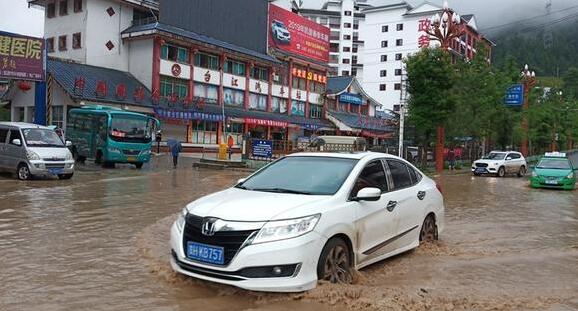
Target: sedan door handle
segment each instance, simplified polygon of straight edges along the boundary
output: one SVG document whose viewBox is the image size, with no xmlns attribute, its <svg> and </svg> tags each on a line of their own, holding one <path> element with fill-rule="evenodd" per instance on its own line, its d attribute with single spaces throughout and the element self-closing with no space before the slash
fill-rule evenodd
<svg viewBox="0 0 578 311">
<path fill-rule="evenodd" d="M 426 192 L 424 191 L 419 191 L 417 194 L 417 196 L 419 200 L 423 200 L 425 198 L 426 194 Z"/>
<path fill-rule="evenodd" d="M 397 201 L 389 201 L 386 207 L 386 209 L 390 212 L 392 212 L 395 208 L 397 205 Z"/>
</svg>

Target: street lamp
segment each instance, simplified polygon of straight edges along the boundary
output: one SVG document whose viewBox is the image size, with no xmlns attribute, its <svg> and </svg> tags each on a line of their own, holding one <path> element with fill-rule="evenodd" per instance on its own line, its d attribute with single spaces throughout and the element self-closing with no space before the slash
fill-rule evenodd
<svg viewBox="0 0 578 311">
<path fill-rule="evenodd" d="M 528 134 L 529 128 L 526 113 L 529 107 L 529 97 L 530 89 L 536 85 L 536 76 L 534 71 L 530 71 L 527 63 L 521 73 L 522 82 L 524 87 L 524 97 L 523 108 L 522 106 L 524 112 L 521 125 L 523 133 L 520 151 L 525 157 L 528 155 Z"/>
<path fill-rule="evenodd" d="M 432 39 L 439 42 L 443 51 L 449 51 L 450 43 L 464 33 L 464 26 L 461 21 L 461 17 L 459 15 L 449 8 L 447 1 L 444 1 L 443 6 L 443 10 L 441 15 L 438 13 L 432 16 L 432 21 L 431 25 L 426 32 Z M 444 162 L 443 157 L 443 153 L 445 142 L 445 129 L 443 125 L 439 125 L 437 128 L 437 139 L 435 152 L 436 164 L 436 171 L 439 172 L 443 171 L 443 166 Z"/>
</svg>

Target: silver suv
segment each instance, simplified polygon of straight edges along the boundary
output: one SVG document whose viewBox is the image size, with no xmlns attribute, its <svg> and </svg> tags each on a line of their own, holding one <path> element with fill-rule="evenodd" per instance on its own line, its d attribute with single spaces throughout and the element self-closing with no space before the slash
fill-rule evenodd
<svg viewBox="0 0 578 311">
<path fill-rule="evenodd" d="M 525 159 L 521 153 L 514 151 L 492 151 L 481 159 L 475 161 L 472 165 L 471 170 L 473 174 L 477 176 L 485 174 L 494 174 L 499 177 L 503 177 L 507 174 L 515 174 L 519 177 L 525 176 L 527 169 L 527 164 Z"/>
<path fill-rule="evenodd" d="M 62 139 L 50 128 L 34 124 L 15 122 L 0 122 L 0 170 L 16 173 L 18 178 L 22 180 L 27 180 L 37 175 L 55 175 L 62 179 L 70 179 L 74 173 L 74 161 L 72 155 L 68 149 L 69 142 L 64 143 Z"/>
</svg>

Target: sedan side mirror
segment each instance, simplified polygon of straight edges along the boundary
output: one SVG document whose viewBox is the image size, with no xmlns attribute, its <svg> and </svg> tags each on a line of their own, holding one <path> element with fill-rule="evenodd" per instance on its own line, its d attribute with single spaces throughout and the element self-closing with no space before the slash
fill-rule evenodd
<svg viewBox="0 0 578 311">
<path fill-rule="evenodd" d="M 510 157 L 506 157 L 506 159 L 504 160 L 509 161 L 513 159 Z"/>
<path fill-rule="evenodd" d="M 12 139 L 12 144 L 19 146 L 23 145 L 22 144 L 22 143 L 20 139 L 14 139 L 13 141 Z"/>
<path fill-rule="evenodd" d="M 65 142 L 66 147 L 71 147 L 72 146 L 72 142 L 68 140 Z"/>
<path fill-rule="evenodd" d="M 246 181 L 248 179 L 246 178 L 241 178 L 237 180 L 237 184 L 240 184 Z"/>
<path fill-rule="evenodd" d="M 381 197 L 381 190 L 378 188 L 368 187 L 362 189 L 358 192 L 356 197 L 353 199 L 356 201 L 378 201 Z"/>
</svg>

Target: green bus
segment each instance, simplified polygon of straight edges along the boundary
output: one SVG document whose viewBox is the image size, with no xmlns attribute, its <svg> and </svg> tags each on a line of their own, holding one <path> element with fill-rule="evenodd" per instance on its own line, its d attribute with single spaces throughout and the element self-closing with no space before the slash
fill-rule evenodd
<svg viewBox="0 0 578 311">
<path fill-rule="evenodd" d="M 133 164 L 140 169 L 144 163 L 150 161 L 152 142 L 155 129 L 159 127 L 159 121 L 144 114 L 130 112 L 115 108 L 103 106 L 88 106 L 80 108 L 76 108 L 69 111 L 65 137 L 72 142 L 71 150 L 74 157 L 78 162 L 83 162 L 87 159 L 93 159 L 96 164 L 110 167 L 117 163 L 128 163 Z"/>
</svg>

